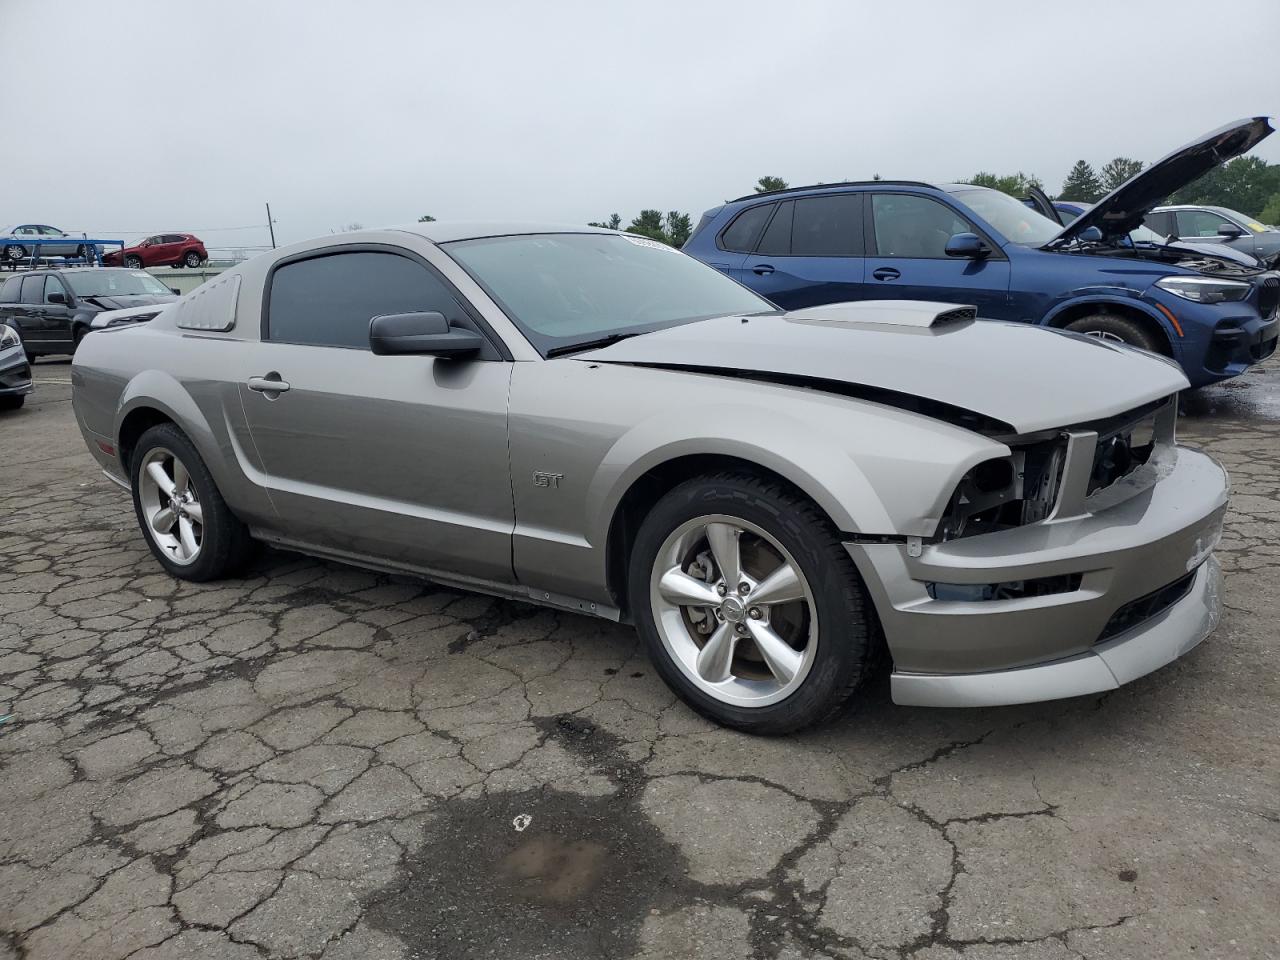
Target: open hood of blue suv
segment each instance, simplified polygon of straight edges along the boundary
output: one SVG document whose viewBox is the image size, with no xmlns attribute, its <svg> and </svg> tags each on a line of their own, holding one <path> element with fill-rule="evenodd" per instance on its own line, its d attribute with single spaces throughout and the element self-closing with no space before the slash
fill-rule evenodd
<svg viewBox="0 0 1280 960">
<path fill-rule="evenodd" d="M 1202 176 L 1218 165 L 1247 152 L 1274 131 L 1267 117 L 1255 117 L 1232 123 L 1205 135 L 1158 160 L 1111 192 L 1069 224 L 1045 246 L 1060 246 L 1063 242 L 1077 238 L 1082 231 L 1092 226 L 1102 231 L 1104 241 L 1116 241 L 1140 225 L 1151 210 L 1166 200 L 1172 193 Z"/>
</svg>

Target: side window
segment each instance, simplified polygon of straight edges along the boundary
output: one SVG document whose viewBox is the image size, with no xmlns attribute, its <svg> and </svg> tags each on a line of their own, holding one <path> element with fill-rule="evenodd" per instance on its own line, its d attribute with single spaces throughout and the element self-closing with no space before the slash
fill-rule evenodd
<svg viewBox="0 0 1280 960">
<path fill-rule="evenodd" d="M 20 302 L 26 304 L 39 304 L 43 302 L 44 283 L 45 279 L 43 275 L 31 276 L 23 278 Z"/>
<path fill-rule="evenodd" d="M 1201 210 L 1177 211 L 1178 237 L 1203 237 L 1210 238 L 1217 237 L 1218 228 L 1222 225 L 1230 223 L 1225 218 L 1210 212 Z"/>
<path fill-rule="evenodd" d="M 66 235 L 63 232 L 55 228 L 48 226 L 40 226 L 40 234 L 44 236 L 55 237 L 61 237 Z"/>
<path fill-rule="evenodd" d="M 862 197 L 858 194 L 840 194 L 796 199 L 791 230 L 791 253 L 795 256 L 861 256 L 863 251 L 862 238 Z"/>
<path fill-rule="evenodd" d="M 181 243 L 185 239 L 180 235 L 166 235 L 162 238 L 164 243 Z"/>
<path fill-rule="evenodd" d="M 946 259 L 945 246 L 952 235 L 974 230 L 971 225 L 945 204 L 927 197 L 904 194 L 877 194 L 873 199 L 873 220 L 877 250 L 881 256 L 912 258 Z"/>
<path fill-rule="evenodd" d="M 1144 225 L 1148 228 L 1164 237 L 1168 236 L 1175 233 L 1173 225 L 1173 215 L 1168 212 L 1156 212 L 1148 215 L 1144 221 Z"/>
<path fill-rule="evenodd" d="M 66 291 L 60 279 L 53 275 L 47 275 L 45 279 L 43 302 L 50 303 L 49 295 L 53 293 L 58 293 L 66 296 Z"/>
<path fill-rule="evenodd" d="M 5 281 L 0 287 L 0 303 L 15 303 L 19 302 L 19 290 L 23 279 L 19 277 L 12 277 Z"/>
<path fill-rule="evenodd" d="M 733 221 L 719 236 L 719 246 L 726 251 L 749 253 L 754 249 L 757 241 L 774 208 L 774 204 L 766 203 L 748 209 L 739 214 Z"/>
<path fill-rule="evenodd" d="M 378 315 L 430 311 L 442 313 L 449 321 L 465 321 L 465 312 L 441 280 L 422 265 L 410 259 L 390 253 L 361 251 L 326 255 L 286 264 L 276 269 L 271 277 L 267 319 L 267 336 L 271 340 L 303 344 L 368 349 L 369 320 Z"/>
<path fill-rule="evenodd" d="M 15 231 L 15 235 L 28 236 L 38 236 L 36 228 L 30 225 L 25 225 L 20 227 Z"/>
<path fill-rule="evenodd" d="M 787 201 L 780 204 L 776 213 L 766 229 L 757 250 L 757 255 L 772 256 L 791 256 L 792 233 L 795 201 Z"/>
</svg>

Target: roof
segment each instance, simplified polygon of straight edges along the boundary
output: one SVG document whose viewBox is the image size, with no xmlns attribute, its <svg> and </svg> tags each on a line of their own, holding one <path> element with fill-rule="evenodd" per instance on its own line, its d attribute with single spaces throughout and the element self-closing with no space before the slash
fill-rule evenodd
<svg viewBox="0 0 1280 960">
<path fill-rule="evenodd" d="M 729 202 L 734 203 L 766 197 L 809 191 L 848 187 L 885 186 L 909 186 L 929 188 L 935 188 L 934 184 L 910 180 L 872 180 L 868 181 L 849 181 L 815 184 L 793 187 L 778 190 L 752 193 L 735 199 Z"/>
<path fill-rule="evenodd" d="M 488 237 L 553 233 L 595 233 L 608 234 L 621 232 L 604 228 L 596 228 L 581 224 L 569 224 L 549 222 L 492 221 L 429 221 L 387 228 L 416 234 L 437 243 Z"/>
</svg>

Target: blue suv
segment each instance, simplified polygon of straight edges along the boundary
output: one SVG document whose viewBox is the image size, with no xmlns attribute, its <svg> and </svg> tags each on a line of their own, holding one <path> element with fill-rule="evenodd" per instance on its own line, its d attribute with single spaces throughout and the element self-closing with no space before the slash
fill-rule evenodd
<svg viewBox="0 0 1280 960">
<path fill-rule="evenodd" d="M 965 184 L 932 185 L 913 181 L 878 181 L 804 187 L 739 198 L 704 214 L 684 250 L 788 310 L 852 300 L 916 299 L 974 304 L 983 318 L 1047 325 L 1120 341 L 1171 357 L 1181 365 L 1193 387 L 1236 376 L 1275 351 L 1279 329 L 1280 276 L 1253 257 L 1216 244 L 1168 242 L 1141 226 L 1144 217 L 1171 193 L 1229 158 L 1242 154 L 1273 131 L 1265 117 L 1230 124 L 1173 153 L 1131 179 L 1065 226 L 1043 194 L 1036 200 L 1043 214 L 1005 193 Z"/>
</svg>

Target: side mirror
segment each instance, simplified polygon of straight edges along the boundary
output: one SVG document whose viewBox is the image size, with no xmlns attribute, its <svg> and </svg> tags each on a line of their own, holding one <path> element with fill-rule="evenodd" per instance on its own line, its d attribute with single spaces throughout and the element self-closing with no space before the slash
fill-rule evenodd
<svg viewBox="0 0 1280 960">
<path fill-rule="evenodd" d="M 1236 225 L 1228 223 L 1222 223 L 1217 230 L 1217 235 L 1228 238 L 1235 238 L 1243 235 L 1244 231 Z"/>
<path fill-rule="evenodd" d="M 484 342 L 480 335 L 473 331 L 451 326 L 443 315 L 437 311 L 376 316 L 370 322 L 369 341 L 371 351 L 377 355 L 430 355 L 440 357 L 461 357 L 477 353 L 483 348 Z"/>
<path fill-rule="evenodd" d="M 1077 235 L 1077 239 L 1085 243 L 1097 243 L 1102 241 L 1103 235 L 1101 229 L 1095 226 L 1089 226 L 1080 231 Z"/>
<path fill-rule="evenodd" d="M 991 254 L 991 248 L 977 234 L 965 232 L 953 235 L 947 242 L 944 249 L 946 255 L 952 257 L 974 259 L 983 259 Z"/>
<path fill-rule="evenodd" d="M 47 302 L 53 304 L 61 304 L 65 305 L 68 302 L 65 293 L 53 292 L 47 295 Z"/>
<path fill-rule="evenodd" d="M 182 292 L 179 288 L 173 287 L 169 287 L 170 291 L 176 296 L 182 296 Z"/>
</svg>

